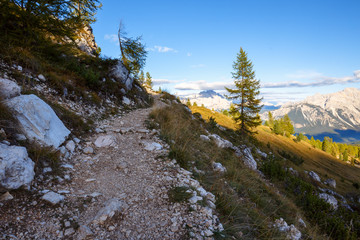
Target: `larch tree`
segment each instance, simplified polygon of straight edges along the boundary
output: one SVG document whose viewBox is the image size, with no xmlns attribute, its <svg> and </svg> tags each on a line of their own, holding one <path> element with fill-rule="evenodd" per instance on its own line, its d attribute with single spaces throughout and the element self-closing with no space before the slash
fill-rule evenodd
<svg viewBox="0 0 360 240">
<path fill-rule="evenodd" d="M 133 74 L 141 70 L 145 65 L 146 60 L 147 52 L 145 49 L 145 45 L 141 43 L 142 38 L 141 36 L 133 38 L 129 37 L 127 37 L 127 34 L 125 30 L 125 26 L 122 21 L 120 21 L 118 31 L 118 38 L 121 55 L 121 59 L 124 65 L 129 72 L 129 74 Z"/>
<path fill-rule="evenodd" d="M 240 51 L 237 55 L 237 57 L 233 65 L 234 72 L 231 73 L 234 79 L 235 89 L 226 88 L 229 94 L 228 99 L 232 99 L 240 101 L 238 103 L 234 103 L 234 107 L 232 116 L 236 123 L 239 124 L 239 129 L 241 133 L 253 133 L 252 129 L 260 125 L 261 125 L 261 120 L 258 114 L 262 108 L 261 101 L 262 99 L 258 97 L 260 93 L 259 89 L 260 87 L 260 81 L 255 78 L 255 74 L 252 62 L 248 59 L 247 54 L 241 47 Z M 237 115 L 234 113 L 236 112 L 240 113 Z"/>
<path fill-rule="evenodd" d="M 51 36 L 60 39 L 74 39 L 77 31 L 95 21 L 95 16 L 96 12 L 101 6 L 98 0 L 58 0 L 54 1 L 36 0 L 5 0 L 0 5 L 0 29 L 2 29 L 5 34 L 9 33 L 22 36 L 21 40 L 30 43 L 39 39 L 39 37 L 46 37 Z"/>
</svg>

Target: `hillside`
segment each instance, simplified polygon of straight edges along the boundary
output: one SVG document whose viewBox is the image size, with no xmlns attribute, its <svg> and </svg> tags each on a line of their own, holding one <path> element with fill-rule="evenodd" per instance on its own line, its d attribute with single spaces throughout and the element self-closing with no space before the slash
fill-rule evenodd
<svg viewBox="0 0 360 240">
<path fill-rule="evenodd" d="M 293 122 L 296 132 L 301 132 L 315 137 L 322 140 L 324 136 L 332 137 L 336 142 L 353 141 L 359 140 L 360 122 L 360 102 L 358 97 L 360 93 L 360 90 L 356 88 L 348 88 L 339 92 L 323 95 L 319 94 L 308 97 L 302 101 L 298 102 L 284 104 L 280 109 L 272 111 L 274 118 L 280 118 L 287 114 Z M 267 119 L 267 113 L 262 113 L 262 119 Z"/>
<path fill-rule="evenodd" d="M 359 209 L 357 201 L 359 195 L 358 188 L 360 173 L 359 168 L 345 163 L 320 150 L 314 148 L 309 144 L 303 141 L 297 143 L 294 138 L 289 138 L 273 134 L 268 127 L 261 126 L 257 129 L 258 133 L 255 136 L 255 144 L 263 151 L 275 153 L 276 158 L 283 159 L 273 162 L 269 159 L 260 164 L 260 168 L 278 187 L 282 191 L 287 192 L 291 196 L 292 192 L 288 192 L 289 184 L 288 180 L 283 181 L 285 172 L 278 172 L 277 167 L 285 168 L 293 176 L 297 176 L 304 181 L 315 187 L 321 192 L 331 193 L 345 203 L 343 206 Z M 211 116 L 221 126 L 234 130 L 236 127 L 231 119 L 221 114 L 213 112 L 207 108 L 192 107 L 191 108 L 195 115 L 200 114 L 207 122 Z M 330 178 L 336 181 L 336 187 L 329 188 L 328 183 Z M 304 214 L 311 218 L 307 213 L 308 209 L 303 206 Z M 231 131 L 227 130 L 229 137 L 233 139 Z M 312 178 L 313 171 L 318 178 Z M 301 206 L 300 201 L 297 205 Z"/>
</svg>

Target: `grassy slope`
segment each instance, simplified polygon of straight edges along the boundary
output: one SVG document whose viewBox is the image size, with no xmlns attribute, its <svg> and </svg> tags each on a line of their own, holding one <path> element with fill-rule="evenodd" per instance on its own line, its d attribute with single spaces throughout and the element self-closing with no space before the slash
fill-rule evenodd
<svg viewBox="0 0 360 240">
<path fill-rule="evenodd" d="M 284 239 L 284 236 L 271 227 L 273 222 L 281 217 L 285 219 L 289 224 L 293 224 L 299 228 L 297 219 L 301 218 L 305 219 L 300 209 L 296 206 L 292 200 L 281 194 L 278 194 L 276 189 L 264 182 L 258 174 L 248 169 L 231 150 L 218 148 L 213 141 L 209 142 L 202 141 L 199 137 L 200 134 L 206 134 L 205 129 L 211 133 L 215 133 L 227 138 L 233 138 L 234 136 L 231 131 L 221 131 L 217 128 L 205 123 L 201 120 L 192 120 L 188 112 L 183 108 L 181 104 L 173 105 L 167 108 L 154 110 L 150 116 L 160 125 L 162 138 L 168 142 L 171 149 L 169 158 L 175 158 L 180 165 L 188 170 L 192 171 L 192 165 L 205 172 L 205 175 L 194 172 L 195 179 L 198 179 L 205 188 L 211 191 L 216 195 L 217 199 L 216 203 L 219 216 L 225 228 L 224 234 L 226 239 Z M 224 117 L 220 114 L 200 107 L 196 109 L 204 113 L 203 118 L 215 115 L 218 120 L 222 118 L 222 124 L 231 127 L 235 127 L 231 119 Z M 317 233 L 317 226 L 311 226 L 302 230 L 304 235 L 304 239 L 325 239 Z M 220 176 L 213 171 L 211 165 L 212 162 L 219 162 L 223 164 L 228 171 L 224 176 Z M 246 143 L 246 139 L 236 137 L 235 142 L 240 145 Z"/>
<path fill-rule="evenodd" d="M 351 185 L 355 182 L 358 182 L 360 178 L 360 169 L 357 168 L 345 163 L 322 151 L 314 148 L 309 144 L 303 141 L 299 143 L 295 142 L 293 139 L 273 134 L 268 127 L 260 126 L 258 129 L 258 133 L 256 137 L 264 146 L 268 143 L 270 143 L 270 151 L 276 152 L 281 151 L 285 151 L 293 155 L 301 157 L 304 159 L 304 163 L 299 166 L 292 165 L 293 169 L 301 170 L 314 171 L 318 173 L 322 179 L 331 178 L 335 179 L 337 183 L 336 191 L 343 194 L 357 190 Z M 211 111 L 211 110 L 201 107 L 191 107 L 191 111 L 200 113 L 205 120 L 209 119 L 210 117 L 214 117 L 217 123 L 225 127 L 232 129 L 237 129 L 232 119 L 220 113 Z"/>
</svg>

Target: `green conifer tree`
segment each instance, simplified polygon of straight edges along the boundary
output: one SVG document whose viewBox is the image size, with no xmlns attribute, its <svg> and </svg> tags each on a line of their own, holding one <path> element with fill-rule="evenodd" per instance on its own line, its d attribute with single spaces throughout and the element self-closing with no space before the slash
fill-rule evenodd
<svg viewBox="0 0 360 240">
<path fill-rule="evenodd" d="M 191 105 L 190 99 L 188 97 L 186 104 L 186 106 L 190 107 Z"/>
<path fill-rule="evenodd" d="M 287 113 L 283 118 L 283 126 L 285 133 L 287 136 L 291 135 L 295 133 L 294 128 L 288 115 Z"/>
<path fill-rule="evenodd" d="M 144 73 L 145 72 L 141 71 L 139 77 L 139 82 L 142 86 L 145 82 L 145 78 Z"/>
<path fill-rule="evenodd" d="M 268 115 L 268 126 L 271 128 L 275 127 L 274 126 L 274 119 L 272 114 L 269 110 Z"/>
<path fill-rule="evenodd" d="M 147 72 L 146 75 L 145 85 L 150 89 L 152 89 L 153 85 L 152 77 L 151 76 L 149 72 Z"/>
<path fill-rule="evenodd" d="M 232 115 L 237 124 L 239 124 L 240 130 L 243 133 L 247 132 L 252 134 L 252 129 L 260 125 L 261 121 L 260 117 L 257 115 L 260 111 L 262 107 L 261 102 L 262 99 L 258 97 L 260 93 L 259 89 L 260 87 L 260 81 L 255 79 L 255 74 L 252 62 L 248 59 L 247 54 L 241 47 L 240 51 L 237 55 L 237 57 L 233 65 L 234 72 L 232 74 L 234 81 L 235 85 L 235 89 L 226 88 L 229 94 L 228 99 L 238 99 L 240 103 L 234 103 L 234 110 L 240 113 L 238 116 Z"/>
<path fill-rule="evenodd" d="M 342 160 L 346 162 L 347 160 L 348 162 L 349 157 L 347 148 L 343 153 L 343 159 Z"/>
</svg>

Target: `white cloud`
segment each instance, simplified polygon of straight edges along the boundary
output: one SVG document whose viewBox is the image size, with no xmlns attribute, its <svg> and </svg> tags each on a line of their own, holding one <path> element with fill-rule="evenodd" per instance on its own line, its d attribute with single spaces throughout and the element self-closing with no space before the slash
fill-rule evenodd
<svg viewBox="0 0 360 240">
<path fill-rule="evenodd" d="M 360 82 L 360 70 L 355 70 L 353 76 L 347 76 L 338 78 L 336 77 L 328 77 L 321 75 L 314 77 L 312 82 L 308 82 L 290 81 L 275 83 L 266 83 L 262 84 L 261 88 L 276 88 L 297 87 L 312 87 L 327 86 L 337 84 L 357 83 Z"/>
<path fill-rule="evenodd" d="M 175 85 L 175 87 L 174 88 L 178 90 L 224 90 L 224 87 L 233 87 L 235 83 L 231 82 L 207 82 L 204 80 L 198 80 L 200 81 L 186 82 Z"/>
<path fill-rule="evenodd" d="M 192 53 L 188 52 L 187 55 L 188 57 L 192 56 Z"/>
<path fill-rule="evenodd" d="M 302 70 L 300 70 L 292 74 L 288 74 L 285 76 L 291 79 L 312 79 L 323 76 L 321 73 L 314 71 Z"/>
<path fill-rule="evenodd" d="M 194 68 L 202 68 L 207 66 L 204 64 L 195 64 L 197 65 L 192 65 L 189 67 Z"/>
<path fill-rule="evenodd" d="M 150 51 L 151 51 L 163 53 L 172 52 L 177 53 L 178 51 L 172 48 L 164 46 L 156 46 L 158 45 L 154 46 L 153 48 L 148 48 L 145 50 Z"/>
<path fill-rule="evenodd" d="M 118 42 L 118 36 L 114 34 L 106 34 L 104 37 L 105 40 L 108 40 L 112 42 Z"/>
<path fill-rule="evenodd" d="M 185 80 L 177 80 L 161 79 L 152 79 L 154 85 L 170 84 L 175 83 L 183 82 Z"/>
</svg>

